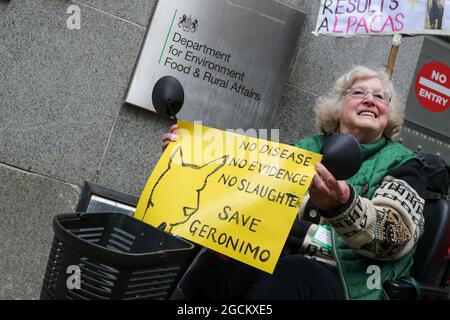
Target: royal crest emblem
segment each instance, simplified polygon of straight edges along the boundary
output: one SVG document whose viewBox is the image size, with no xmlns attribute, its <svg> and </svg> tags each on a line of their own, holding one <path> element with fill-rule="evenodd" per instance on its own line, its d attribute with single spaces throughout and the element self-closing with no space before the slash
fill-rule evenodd
<svg viewBox="0 0 450 320">
<path fill-rule="evenodd" d="M 178 27 L 182 28 L 185 32 L 193 32 L 197 31 L 198 27 L 198 21 L 197 19 L 193 19 L 190 15 L 188 16 L 185 14 L 183 14 L 183 16 L 179 18 L 179 20 Z"/>
</svg>

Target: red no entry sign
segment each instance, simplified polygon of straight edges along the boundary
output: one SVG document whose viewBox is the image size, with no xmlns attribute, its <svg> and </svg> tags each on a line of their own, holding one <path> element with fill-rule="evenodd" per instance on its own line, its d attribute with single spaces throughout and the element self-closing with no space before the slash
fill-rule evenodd
<svg viewBox="0 0 450 320">
<path fill-rule="evenodd" d="M 434 61 L 423 66 L 418 73 L 416 79 L 416 97 L 423 107 L 433 112 L 442 112 L 449 108 L 450 104 L 450 69 L 445 63 Z"/>
</svg>

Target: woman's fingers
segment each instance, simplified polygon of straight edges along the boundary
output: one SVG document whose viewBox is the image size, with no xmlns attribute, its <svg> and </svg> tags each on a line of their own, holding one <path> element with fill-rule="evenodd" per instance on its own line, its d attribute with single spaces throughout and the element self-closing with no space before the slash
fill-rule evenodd
<svg viewBox="0 0 450 320">
<path fill-rule="evenodd" d="M 339 183 L 329 171 L 321 164 L 316 165 L 317 172 L 314 177 L 311 184 L 310 189 L 310 194 L 314 203 L 322 210 L 330 210 L 341 205 L 341 199 L 344 193 L 341 189 L 341 185 Z"/>
<path fill-rule="evenodd" d="M 173 133 L 175 130 L 179 128 L 178 125 L 179 124 L 173 124 L 169 129 L 169 133 Z"/>
<path fill-rule="evenodd" d="M 329 208 L 330 202 L 330 196 L 329 191 L 327 187 L 323 181 L 321 179 L 318 173 L 317 172 L 313 179 L 309 189 L 309 193 L 314 204 L 319 208 L 323 210 L 327 210 Z"/>
<path fill-rule="evenodd" d="M 169 140 L 167 140 L 163 142 L 162 145 L 162 150 L 164 151 L 167 147 L 171 141 Z"/>
<path fill-rule="evenodd" d="M 334 177 L 326 168 L 323 164 L 319 163 L 316 164 L 316 169 L 322 179 L 326 184 L 329 188 L 329 189 L 333 191 L 338 189 L 338 182 Z"/>
<path fill-rule="evenodd" d="M 334 177 L 321 163 L 317 163 L 316 166 L 317 171 L 328 188 L 331 192 L 330 196 L 339 202 L 344 196 L 344 192 L 339 182 Z"/>
<path fill-rule="evenodd" d="M 160 141 L 164 142 L 170 140 L 170 137 L 171 133 L 166 133 L 162 136 L 162 140 Z"/>
<path fill-rule="evenodd" d="M 327 186 L 322 179 L 319 174 L 316 174 L 313 179 L 312 185 L 313 192 L 317 192 L 322 194 L 323 195 L 328 195 L 330 191 L 329 190 Z"/>
<path fill-rule="evenodd" d="M 329 203 L 334 207 L 338 207 L 347 202 L 350 195 L 350 190 L 346 182 L 342 181 L 338 181 L 327 169 L 322 163 L 316 163 L 317 174 L 324 185 L 326 185 L 328 192 L 325 194 L 323 194 L 323 197 L 327 198 Z"/>
<path fill-rule="evenodd" d="M 340 204 L 344 203 L 348 200 L 349 194 L 349 190 L 348 186 L 345 182 L 336 180 L 333 175 L 329 172 L 323 164 L 317 162 L 316 167 L 318 172 L 328 187 L 331 191 L 333 197 L 339 205 Z"/>
<path fill-rule="evenodd" d="M 177 129 L 178 129 L 178 125 L 176 123 L 169 128 L 169 132 L 165 133 L 162 137 L 162 150 L 164 151 L 169 144 L 170 142 L 175 141 L 178 139 L 178 135 L 173 132 Z"/>
<path fill-rule="evenodd" d="M 178 137 L 178 135 L 173 133 L 167 133 L 162 136 L 162 142 L 169 141 L 169 142 L 172 141 L 176 141 Z"/>
</svg>

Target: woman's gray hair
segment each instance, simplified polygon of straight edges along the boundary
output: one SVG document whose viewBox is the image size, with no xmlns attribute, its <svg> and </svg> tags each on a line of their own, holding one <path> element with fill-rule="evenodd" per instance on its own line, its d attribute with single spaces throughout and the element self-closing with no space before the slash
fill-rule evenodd
<svg viewBox="0 0 450 320">
<path fill-rule="evenodd" d="M 400 102 L 391 80 L 385 71 L 375 71 L 363 66 L 356 66 L 337 80 L 333 88 L 326 94 L 318 98 L 317 102 L 314 108 L 316 119 L 316 125 L 321 132 L 325 134 L 335 133 L 339 131 L 339 116 L 341 112 L 342 104 L 342 99 L 345 93 L 353 84 L 357 79 L 366 78 L 376 78 L 380 80 L 385 90 L 389 93 L 391 100 L 389 103 L 389 120 L 383 134 L 386 138 L 394 139 L 399 137 L 404 118 L 404 104 Z"/>
</svg>

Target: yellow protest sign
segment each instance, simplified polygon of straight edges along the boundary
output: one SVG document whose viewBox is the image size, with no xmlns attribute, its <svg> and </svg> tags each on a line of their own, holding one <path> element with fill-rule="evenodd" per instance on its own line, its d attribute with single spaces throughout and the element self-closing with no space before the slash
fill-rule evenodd
<svg viewBox="0 0 450 320">
<path fill-rule="evenodd" d="M 172 233 L 270 273 L 273 272 L 299 207 L 315 173 L 315 164 L 321 160 L 321 155 L 291 146 L 179 121 L 178 140 L 170 144 L 161 157 L 150 177 L 139 200 L 135 215 L 136 218 L 156 227 L 166 222 L 165 231 Z"/>
</svg>

